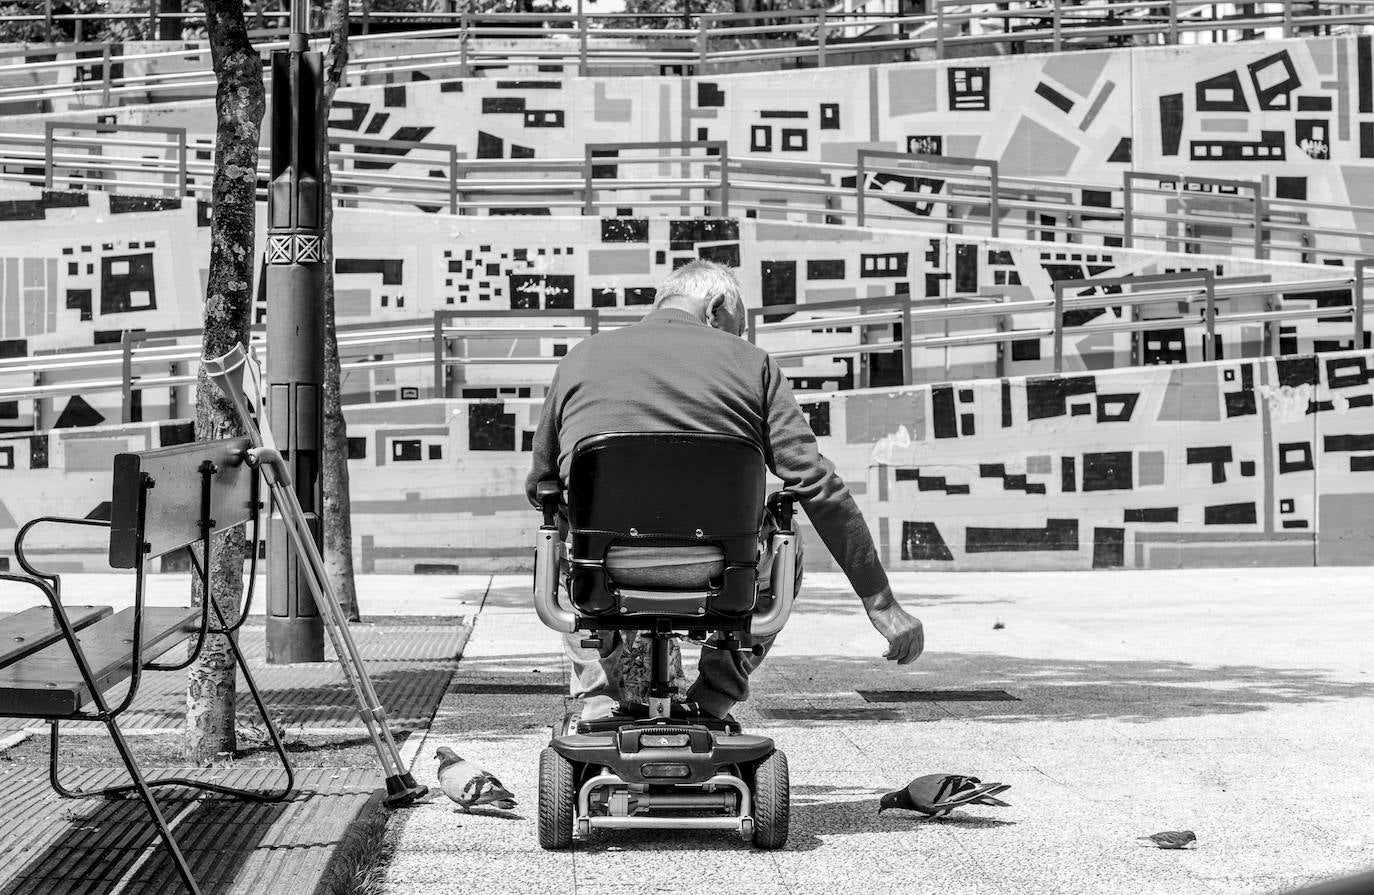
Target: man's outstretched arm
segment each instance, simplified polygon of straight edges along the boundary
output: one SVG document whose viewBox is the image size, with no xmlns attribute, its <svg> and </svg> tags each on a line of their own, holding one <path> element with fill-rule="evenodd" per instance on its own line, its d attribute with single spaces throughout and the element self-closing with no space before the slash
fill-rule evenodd
<svg viewBox="0 0 1374 895">
<path fill-rule="evenodd" d="M 832 463 L 820 454 L 816 440 L 780 368 L 772 358 L 767 359 L 765 390 L 767 419 L 766 448 L 769 466 L 791 491 L 797 493 L 811 523 L 861 599 L 871 623 L 888 641 L 889 647 L 884 657 L 905 665 L 917 659 L 924 647 L 923 624 L 904 610 L 893 595 L 862 513 Z"/>
</svg>

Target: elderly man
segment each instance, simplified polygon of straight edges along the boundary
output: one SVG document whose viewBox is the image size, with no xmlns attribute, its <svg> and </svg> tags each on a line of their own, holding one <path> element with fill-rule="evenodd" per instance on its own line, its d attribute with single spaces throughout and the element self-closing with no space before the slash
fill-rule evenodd
<svg viewBox="0 0 1374 895">
<path fill-rule="evenodd" d="M 728 268 L 700 260 L 679 268 L 662 281 L 655 308 L 639 323 L 593 336 L 574 347 L 559 364 L 533 442 L 533 461 L 526 488 L 533 504 L 537 482 L 554 478 L 566 483 L 572 449 L 583 438 L 600 433 L 692 431 L 736 435 L 760 445 L 769 469 L 797 496 L 811 523 L 861 599 L 870 621 L 890 644 L 883 657 L 905 665 L 915 660 L 924 649 L 923 625 L 895 601 L 862 514 L 832 464 L 819 453 L 816 440 L 778 364 L 766 352 L 741 338 L 746 320 L 739 282 Z M 762 660 L 773 638 L 759 638 L 756 652 L 703 648 L 687 708 L 722 718 L 748 695 L 748 676 Z M 600 651 L 580 646 L 583 636 L 575 632 L 564 639 L 573 668 L 572 695 L 585 698 L 583 718 L 609 715 L 621 695 L 621 638 L 615 635 Z M 664 586 L 700 577 L 712 559 L 679 550 L 636 558 Z M 759 579 L 766 589 L 769 569 L 760 568 Z"/>
</svg>

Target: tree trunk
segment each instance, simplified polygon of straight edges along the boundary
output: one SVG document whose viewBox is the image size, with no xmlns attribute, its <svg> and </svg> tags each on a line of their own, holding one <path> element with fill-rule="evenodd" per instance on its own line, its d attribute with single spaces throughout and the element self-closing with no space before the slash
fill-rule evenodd
<svg viewBox="0 0 1374 895">
<path fill-rule="evenodd" d="M 203 356 L 220 356 L 238 343 L 246 343 L 251 323 L 253 288 L 258 150 L 265 103 L 262 63 L 247 37 L 242 0 L 206 0 L 207 28 L 218 85 L 216 97 L 217 123 L 212 201 L 211 247 L 205 304 Z M 188 674 L 187 707 L 187 758 L 199 764 L 235 749 L 235 678 L 232 654 L 225 636 L 211 636 Z M 242 598 L 245 536 L 242 526 L 215 538 L 209 595 L 229 625 L 237 619 Z M 197 385 L 196 439 L 211 440 L 243 434 L 231 401 L 209 381 L 202 368 Z M 192 594 L 193 604 L 200 605 L 206 597 L 197 581 Z M 218 617 L 211 613 L 212 624 L 218 624 Z"/>
<path fill-rule="evenodd" d="M 324 253 L 324 324 L 325 328 L 323 398 L 322 522 L 323 528 L 323 559 L 341 606 L 350 621 L 360 621 L 355 584 L 352 548 L 351 508 L 346 422 L 341 405 L 340 365 L 337 340 L 334 293 L 334 261 L 332 176 L 326 132 L 325 160 L 322 168 Z M 328 121 L 333 98 L 342 81 L 348 57 L 349 0 L 331 0 L 329 15 L 330 41 L 325 60 L 322 120 Z"/>
</svg>

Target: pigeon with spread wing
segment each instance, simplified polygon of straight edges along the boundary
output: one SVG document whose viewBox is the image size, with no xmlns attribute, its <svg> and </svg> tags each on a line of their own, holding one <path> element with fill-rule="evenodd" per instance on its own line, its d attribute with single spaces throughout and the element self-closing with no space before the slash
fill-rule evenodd
<svg viewBox="0 0 1374 895">
<path fill-rule="evenodd" d="M 1010 807 L 1008 803 L 996 797 L 1011 787 L 1007 783 L 984 783 L 977 777 L 963 775 L 938 773 L 918 777 L 901 789 L 885 794 L 880 801 L 879 812 L 894 808 L 912 810 L 934 817 L 946 816 L 957 807 L 968 804 L 977 804 L 1001 807 Z"/>
</svg>

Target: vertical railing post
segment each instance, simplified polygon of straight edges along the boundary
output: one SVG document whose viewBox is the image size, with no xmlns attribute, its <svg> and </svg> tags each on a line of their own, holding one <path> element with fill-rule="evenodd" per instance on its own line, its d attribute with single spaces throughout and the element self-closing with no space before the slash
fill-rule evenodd
<svg viewBox="0 0 1374 895">
<path fill-rule="evenodd" d="M 1169 45 L 1177 45 L 1179 42 L 1179 29 L 1178 6 L 1178 0 L 1169 0 L 1168 7 L 1168 29 L 1167 36 Z"/>
<path fill-rule="evenodd" d="M 580 11 L 577 16 L 579 37 L 579 55 L 578 74 L 585 77 L 588 73 L 588 21 L 585 13 Z"/>
<path fill-rule="evenodd" d="M 157 40 L 157 29 L 158 7 L 159 0 L 148 0 L 148 30 L 146 39 L 150 41 Z"/>
<path fill-rule="evenodd" d="M 1280 355 L 1280 325 L 1278 321 L 1269 320 L 1264 323 L 1264 339 L 1269 357 L 1275 357 Z M 1278 310 L 1278 297 L 1272 292 L 1265 292 L 1264 297 L 1264 312 L 1272 312 Z"/>
<path fill-rule="evenodd" d="M 42 396 L 34 398 L 33 407 L 33 431 L 41 431 L 46 427 L 43 425 L 45 400 Z M 33 373 L 34 388 L 37 389 L 41 388 L 44 383 L 44 375 L 40 370 Z"/>
<path fill-rule="evenodd" d="M 1054 303 L 1052 327 L 1053 333 L 1053 360 L 1055 373 L 1063 373 L 1063 317 L 1064 289 L 1062 281 L 1053 284 L 1054 292 Z"/>
<path fill-rule="evenodd" d="M 111 44 L 107 41 L 102 43 L 102 84 L 101 88 L 102 98 L 102 106 L 108 108 L 111 104 L 112 73 Z"/>
<path fill-rule="evenodd" d="M 53 27 L 53 5 L 52 0 L 44 0 L 44 10 L 45 42 L 51 44 L 53 41 L 52 35 Z"/>
<path fill-rule="evenodd" d="M 583 184 L 583 215 L 595 215 L 595 204 L 593 180 L 593 168 L 591 160 L 591 149 L 584 145 Z"/>
<path fill-rule="evenodd" d="M 989 162 L 990 174 L 990 235 L 995 238 L 999 236 L 1000 220 L 1000 189 L 999 166 L 995 160 Z"/>
<path fill-rule="evenodd" d="M 456 145 L 449 145 L 449 215 L 458 215 L 458 154 Z"/>
<path fill-rule="evenodd" d="M 45 125 L 45 140 L 44 144 L 45 164 L 45 189 L 50 190 L 54 189 L 54 122 L 48 121 Z"/>
<path fill-rule="evenodd" d="M 1282 10 L 1282 15 L 1281 38 L 1289 38 L 1293 36 L 1292 5 L 1293 0 L 1286 0 L 1281 4 Z"/>
<path fill-rule="evenodd" d="M 1204 345 L 1204 361 L 1210 361 L 1215 359 L 1215 328 L 1216 316 L 1215 275 L 1213 271 L 1209 270 L 1204 272 L 1205 300 L 1205 323 L 1206 335 Z"/>
<path fill-rule="evenodd" d="M 697 70 L 698 75 L 705 73 L 707 66 L 709 43 L 709 27 L 711 23 L 711 14 L 703 14 L 698 17 L 698 31 L 696 36 L 698 57 Z"/>
<path fill-rule="evenodd" d="M 903 385 L 908 386 L 913 384 L 914 369 L 913 342 L 911 328 L 911 299 L 909 293 L 899 297 L 902 316 L 902 327 Z"/>
<path fill-rule="evenodd" d="M 865 154 L 863 150 L 858 150 L 856 157 L 856 225 L 861 228 L 865 226 Z"/>
<path fill-rule="evenodd" d="M 720 217 L 725 218 L 729 216 L 729 194 L 730 190 L 729 175 L 729 164 L 728 143 L 721 143 L 719 147 L 720 181 L 719 193 Z"/>
<path fill-rule="evenodd" d="M 1132 179 L 1130 170 L 1123 173 L 1123 193 L 1122 214 L 1123 236 L 1123 248 L 1133 248 L 1133 210 Z"/>
<path fill-rule="evenodd" d="M 122 392 L 121 415 L 121 422 L 127 424 L 132 422 L 132 395 L 133 391 L 132 358 L 133 332 L 126 330 L 121 334 Z"/>
<path fill-rule="evenodd" d="M 469 37 L 468 30 L 469 24 L 468 13 L 465 7 L 460 16 L 459 53 L 459 73 L 461 78 L 467 78 L 471 75 L 468 65 L 468 43 Z"/>
<path fill-rule="evenodd" d="M 820 7 L 817 25 L 817 68 L 823 68 L 827 66 L 826 52 L 827 42 L 827 11 L 825 7 Z"/>
<path fill-rule="evenodd" d="M 362 24 L 361 30 L 363 34 L 368 34 L 370 30 L 370 0 L 361 0 Z"/>
<path fill-rule="evenodd" d="M 1061 51 L 1062 47 L 1062 9 L 1061 0 L 1052 0 L 1051 8 L 1052 24 L 1052 50 L 1057 53 Z"/>
<path fill-rule="evenodd" d="M 433 352 L 434 398 L 439 399 L 448 397 L 447 392 L 447 376 L 445 358 L 444 318 L 441 312 L 434 312 L 432 352 Z"/>
<path fill-rule="evenodd" d="M 1145 334 L 1136 329 L 1131 331 L 1131 351 L 1132 355 L 1131 366 L 1144 366 Z M 1130 323 L 1137 323 L 1140 319 L 1139 306 L 1132 302 L 1129 306 L 1130 312 Z"/>
<path fill-rule="evenodd" d="M 1265 209 L 1265 197 L 1263 193 L 1263 183 L 1258 181 L 1253 184 L 1254 193 L 1253 206 L 1254 245 L 1254 258 L 1263 260 L 1268 258 L 1268 251 L 1264 235 Z"/>
<path fill-rule="evenodd" d="M 1352 344 L 1353 350 L 1363 350 L 1364 344 L 1365 275 L 1368 269 L 1374 266 L 1374 260 L 1361 258 L 1354 262 L 1354 280 L 1352 293 L 1353 305 L 1352 312 L 1354 320 L 1354 338 Z"/>
<path fill-rule="evenodd" d="M 1003 378 L 1006 374 L 1006 364 L 1008 347 L 1013 342 L 1003 339 L 996 342 L 996 349 L 994 375 L 999 379 Z M 995 322 L 995 329 L 997 333 L 1004 334 L 1009 330 L 1005 314 L 998 313 Z"/>
<path fill-rule="evenodd" d="M 186 129 L 181 127 L 176 134 L 177 143 L 176 147 L 177 153 L 177 177 L 176 196 L 187 196 L 189 186 L 188 165 L 188 141 Z"/>
<path fill-rule="evenodd" d="M 945 57 L 945 43 L 944 39 L 945 23 L 943 0 L 931 0 L 935 7 L 936 19 L 936 44 L 937 58 L 943 60 Z"/>
</svg>

